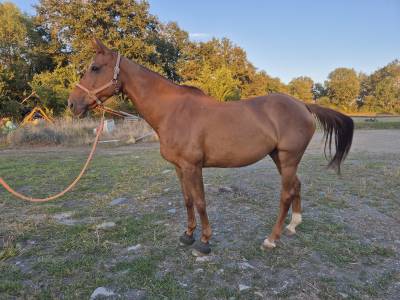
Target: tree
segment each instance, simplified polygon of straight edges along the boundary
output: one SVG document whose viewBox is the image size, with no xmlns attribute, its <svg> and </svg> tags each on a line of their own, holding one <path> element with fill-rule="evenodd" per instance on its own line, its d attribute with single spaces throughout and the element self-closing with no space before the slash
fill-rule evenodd
<svg viewBox="0 0 400 300">
<path fill-rule="evenodd" d="M 18 101 L 27 86 L 26 82 L 29 71 L 29 67 L 27 59 L 27 47 L 28 33 L 30 24 L 28 18 L 22 14 L 14 4 L 7 2 L 0 4 L 0 84 L 1 88 L 0 99 L 0 110 L 3 115 L 18 115 L 19 107 Z"/>
<path fill-rule="evenodd" d="M 352 108 L 356 108 L 357 100 L 360 90 L 360 83 L 358 77 L 356 73 L 353 69 L 343 68 L 337 68 L 329 74 L 326 84 L 328 92 L 328 95 L 332 103 L 336 105 L 345 110 L 348 110 Z"/>
<path fill-rule="evenodd" d="M 66 100 L 73 86 L 78 82 L 79 78 L 74 65 L 71 64 L 65 67 L 58 67 L 52 72 L 48 71 L 36 74 L 30 84 L 32 88 L 40 98 L 40 104 L 42 104 L 49 109 L 56 115 L 60 114 L 65 110 L 66 104 Z"/>
<path fill-rule="evenodd" d="M 241 93 L 242 97 L 247 98 L 251 97 L 262 96 L 267 94 L 267 90 L 268 82 L 270 78 L 266 73 L 265 71 L 261 71 L 259 72 L 255 72 L 249 75 L 249 79 L 247 84 L 243 85 L 242 88 Z"/>
<path fill-rule="evenodd" d="M 162 69 L 162 73 L 166 75 L 170 80 L 177 82 L 183 81 L 179 73 L 179 65 L 182 60 L 183 62 L 182 54 L 186 46 L 189 42 L 189 34 L 185 31 L 180 29 L 176 22 L 171 22 L 165 25 L 161 24 L 159 34 L 155 38 L 154 42 L 156 46 L 157 60 L 160 65 Z"/>
<path fill-rule="evenodd" d="M 291 80 L 288 86 L 289 93 L 296 98 L 297 98 L 304 101 L 305 102 L 312 102 L 313 98 L 313 94 L 312 91 L 314 83 L 312 79 L 308 77 L 302 76 L 304 77 L 298 77 Z"/>
<path fill-rule="evenodd" d="M 286 85 L 283 83 L 282 83 L 280 79 L 276 77 L 269 77 L 269 79 L 267 82 L 266 90 L 267 94 L 274 93 L 288 93 L 288 89 Z"/>
<path fill-rule="evenodd" d="M 9 84 L 13 77 L 12 73 L 1 65 L 0 66 L 0 117 L 4 117 L 15 116 L 19 113 L 20 107 L 19 102 L 11 97 L 12 94 L 10 90 Z"/>
<path fill-rule="evenodd" d="M 214 71 L 206 64 L 203 68 L 202 72 L 197 80 L 187 82 L 184 84 L 192 85 L 197 87 L 203 90 L 204 92 L 220 101 L 238 100 L 240 97 L 240 91 L 238 87 L 239 81 L 233 78 L 233 75 L 229 68 L 225 66 L 223 66 Z"/>
<path fill-rule="evenodd" d="M 379 82 L 376 86 L 375 93 L 376 104 L 381 111 L 391 112 L 395 111 L 399 103 L 400 91 L 400 87 L 396 83 L 395 79 L 392 77 L 386 77 Z"/>
<path fill-rule="evenodd" d="M 248 61 L 246 53 L 243 49 L 235 45 L 228 38 L 219 39 L 213 38 L 211 41 L 197 43 L 189 42 L 183 49 L 181 63 L 179 69 L 179 73 L 182 80 L 184 82 L 197 80 L 202 73 L 206 64 L 212 73 L 221 68 L 225 68 L 229 69 L 233 78 L 238 81 L 238 87 L 243 95 L 252 96 L 250 92 L 244 90 L 255 80 L 264 80 L 263 75 L 256 75 L 256 68 Z"/>
<path fill-rule="evenodd" d="M 36 30 L 31 17 L 25 15 L 11 2 L 0 3 L 0 84 L 1 88 L 0 97 L 0 113 L 4 115 L 11 115 L 18 117 L 19 111 L 22 107 L 19 102 L 30 90 L 28 83 L 32 78 L 34 74 L 45 69 L 51 68 L 52 64 L 51 60 L 44 54 L 42 50 L 44 43 L 40 32 Z"/>
<path fill-rule="evenodd" d="M 399 110 L 400 106 L 400 61 L 396 60 L 377 70 L 368 76 L 362 73 L 359 75 L 361 83 L 360 94 L 361 103 L 363 107 L 363 110 L 379 111 L 394 112 Z"/>
<path fill-rule="evenodd" d="M 160 30 L 160 24 L 156 17 L 149 13 L 149 5 L 147 1 L 124 0 L 84 1 L 56 0 L 42 0 L 37 7 L 36 24 L 47 34 L 49 41 L 48 54 L 53 56 L 58 65 L 63 66 L 72 63 L 80 70 L 84 69 L 93 55 L 93 51 L 89 42 L 95 35 L 112 48 L 116 49 L 129 58 L 158 72 L 162 72 L 162 68 L 158 62 L 159 56 L 157 50 L 157 36 Z"/>
<path fill-rule="evenodd" d="M 313 96 L 313 98 L 316 102 L 316 100 L 322 97 L 326 97 L 328 94 L 327 89 L 325 88 L 323 84 L 319 83 L 315 83 L 313 86 L 312 90 Z"/>
</svg>

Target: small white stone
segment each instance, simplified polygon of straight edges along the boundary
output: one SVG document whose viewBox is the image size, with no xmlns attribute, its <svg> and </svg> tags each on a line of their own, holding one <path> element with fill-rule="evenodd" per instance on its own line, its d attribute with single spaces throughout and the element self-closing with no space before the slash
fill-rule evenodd
<svg viewBox="0 0 400 300">
<path fill-rule="evenodd" d="M 204 269 L 200 268 L 196 269 L 195 269 L 193 273 L 195 274 L 204 272 Z"/>
<path fill-rule="evenodd" d="M 165 169 L 167 170 L 164 170 L 163 169 L 162 174 L 166 174 L 172 171 L 169 169 Z"/>
<path fill-rule="evenodd" d="M 74 214 L 71 212 L 65 212 L 63 213 L 56 214 L 52 217 L 56 220 L 57 223 L 64 225 L 74 225 L 78 222 L 75 220 L 69 218 Z"/>
<path fill-rule="evenodd" d="M 219 192 L 222 192 L 229 193 L 233 192 L 233 189 L 231 187 L 227 186 L 224 186 L 219 188 Z"/>
<path fill-rule="evenodd" d="M 239 290 L 240 292 L 246 290 L 250 289 L 252 287 L 243 284 L 239 284 Z"/>
<path fill-rule="evenodd" d="M 198 262 L 208 262 L 212 260 L 212 257 L 210 256 L 198 256 L 195 261 Z"/>
<path fill-rule="evenodd" d="M 106 222 L 102 223 L 96 226 L 96 229 L 105 229 L 114 227 L 116 224 L 113 222 Z"/>
<path fill-rule="evenodd" d="M 176 213 L 176 209 L 174 208 L 170 209 L 167 211 L 172 214 L 175 214 Z"/>
<path fill-rule="evenodd" d="M 170 191 L 170 188 L 166 188 L 162 191 L 166 192 Z"/>
<path fill-rule="evenodd" d="M 71 212 L 66 212 L 62 213 L 56 214 L 52 217 L 57 220 L 62 220 L 68 218 L 70 218 L 71 217 L 73 213 Z"/>
<path fill-rule="evenodd" d="M 254 294 L 262 298 L 264 298 L 264 295 L 260 292 L 254 292 Z"/>
<path fill-rule="evenodd" d="M 183 282 L 178 281 L 179 285 L 181 285 L 182 287 L 186 287 L 189 285 Z"/>
<path fill-rule="evenodd" d="M 95 299 L 99 296 L 101 296 L 106 297 L 115 295 L 115 293 L 111 290 L 104 287 L 99 287 L 97 288 L 96 288 L 90 297 L 90 300 L 94 300 Z"/>
<path fill-rule="evenodd" d="M 131 246 L 127 248 L 127 251 L 135 251 L 139 250 L 142 246 L 141 244 L 136 244 L 138 245 Z"/>
<path fill-rule="evenodd" d="M 120 197 L 122 198 L 117 198 L 112 200 L 110 203 L 111 206 L 119 205 L 124 204 L 129 200 L 126 198 Z"/>
<path fill-rule="evenodd" d="M 78 223 L 78 221 L 73 219 L 64 219 L 57 221 L 59 224 L 66 225 L 74 225 Z"/>
<path fill-rule="evenodd" d="M 242 269 L 255 269 L 255 267 L 247 262 L 241 262 L 240 264 L 239 262 L 239 267 Z"/>
<path fill-rule="evenodd" d="M 168 205 L 171 206 L 172 204 L 172 202 L 168 202 Z"/>
</svg>

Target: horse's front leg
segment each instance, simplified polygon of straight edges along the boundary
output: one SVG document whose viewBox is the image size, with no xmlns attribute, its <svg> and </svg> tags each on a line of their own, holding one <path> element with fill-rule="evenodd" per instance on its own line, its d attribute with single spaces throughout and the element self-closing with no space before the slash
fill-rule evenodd
<svg viewBox="0 0 400 300">
<path fill-rule="evenodd" d="M 188 196 L 188 198 L 193 200 L 195 206 L 198 213 L 200 217 L 202 228 L 202 234 L 200 240 L 196 241 L 193 247 L 194 247 L 193 254 L 197 256 L 200 255 L 206 255 L 210 253 L 211 249 L 209 245 L 209 240 L 212 234 L 206 210 L 206 204 L 204 194 L 204 189 L 202 173 L 202 167 L 199 165 L 185 164 L 180 166 L 181 173 L 182 177 L 182 181 L 183 189 Z"/>
<path fill-rule="evenodd" d="M 182 193 L 184 198 L 185 204 L 187 211 L 187 229 L 179 239 L 182 244 L 187 245 L 192 245 L 195 241 L 194 236 L 193 234 L 196 227 L 196 221 L 194 207 L 192 198 L 186 190 L 183 180 L 182 169 L 181 171 L 180 167 L 176 166 L 176 172 L 178 177 L 180 181 Z"/>
</svg>

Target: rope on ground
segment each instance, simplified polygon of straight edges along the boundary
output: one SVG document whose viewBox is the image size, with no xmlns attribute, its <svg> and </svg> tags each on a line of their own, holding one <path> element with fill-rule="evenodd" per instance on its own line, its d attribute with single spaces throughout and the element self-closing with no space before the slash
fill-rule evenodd
<svg viewBox="0 0 400 300">
<path fill-rule="evenodd" d="M 4 179 L 0 177 L 0 184 L 9 192 L 16 197 L 26 201 L 38 203 L 41 202 L 46 202 L 57 199 L 65 194 L 69 191 L 76 185 L 83 175 L 88 168 L 89 164 L 93 157 L 101 134 L 103 130 L 104 124 L 104 120 L 105 110 L 103 110 L 101 120 L 96 132 L 96 136 L 91 150 L 89 155 L 81 171 L 72 183 L 66 188 L 62 191 L 54 195 L 44 198 L 35 198 L 28 196 L 22 194 L 16 191 L 7 184 Z"/>
</svg>

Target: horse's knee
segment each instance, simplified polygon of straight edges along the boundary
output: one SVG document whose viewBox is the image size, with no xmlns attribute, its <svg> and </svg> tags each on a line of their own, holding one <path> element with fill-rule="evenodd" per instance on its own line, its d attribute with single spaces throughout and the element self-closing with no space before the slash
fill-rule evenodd
<svg viewBox="0 0 400 300">
<path fill-rule="evenodd" d="M 185 199 L 185 205 L 187 209 L 188 210 L 192 210 L 194 206 L 193 203 L 192 199 L 189 197 L 185 196 L 184 201 Z"/>
<path fill-rule="evenodd" d="M 199 215 L 201 216 L 205 214 L 206 214 L 206 206 L 205 201 L 196 201 L 195 203 L 196 209 Z"/>
</svg>

